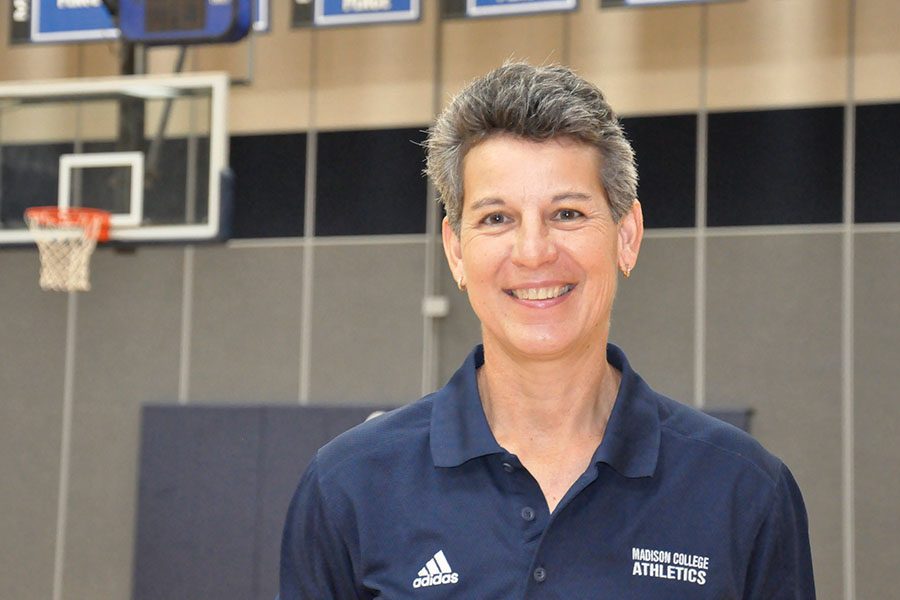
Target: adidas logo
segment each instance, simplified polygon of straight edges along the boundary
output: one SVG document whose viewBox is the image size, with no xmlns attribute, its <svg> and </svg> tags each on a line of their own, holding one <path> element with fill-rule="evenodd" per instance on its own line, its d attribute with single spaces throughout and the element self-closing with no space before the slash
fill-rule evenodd
<svg viewBox="0 0 900 600">
<path fill-rule="evenodd" d="M 456 584 L 459 579 L 458 573 L 453 572 L 442 550 L 436 553 L 433 558 L 429 560 L 423 568 L 419 570 L 418 575 L 413 581 L 413 587 L 417 588 L 433 586 L 445 584 Z"/>
</svg>

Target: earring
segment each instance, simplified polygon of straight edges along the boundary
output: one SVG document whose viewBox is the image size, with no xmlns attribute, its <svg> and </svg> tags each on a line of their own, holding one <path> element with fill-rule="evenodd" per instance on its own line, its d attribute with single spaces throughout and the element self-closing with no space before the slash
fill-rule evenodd
<svg viewBox="0 0 900 600">
<path fill-rule="evenodd" d="M 631 269 L 632 268 L 625 266 L 627 267 L 623 267 L 622 272 L 624 276 L 626 279 L 630 277 Z"/>
<path fill-rule="evenodd" d="M 464 276 L 460 275 L 457 281 L 458 290 L 463 293 L 466 289 L 466 287 L 463 281 L 463 277 Z"/>
</svg>

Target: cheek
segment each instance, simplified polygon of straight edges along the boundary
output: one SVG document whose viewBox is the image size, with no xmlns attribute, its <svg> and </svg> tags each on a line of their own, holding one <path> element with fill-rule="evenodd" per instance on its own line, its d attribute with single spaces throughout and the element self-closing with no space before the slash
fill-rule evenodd
<svg viewBox="0 0 900 600">
<path fill-rule="evenodd" d="M 586 271 L 593 273 L 600 274 L 611 272 L 615 272 L 617 264 L 618 253 L 616 241 L 605 238 L 600 242 L 595 240 L 581 245 L 577 248 L 573 250 Z"/>
<path fill-rule="evenodd" d="M 471 282 L 483 282 L 494 276 L 501 267 L 507 254 L 502 244 L 485 242 L 476 238 L 465 243 L 462 248 L 462 259 L 467 279 Z"/>
<path fill-rule="evenodd" d="M 605 311 L 611 307 L 617 288 L 617 252 L 615 244 L 595 245 L 583 248 L 581 256 L 592 256 L 592 260 L 581 262 L 586 273 L 589 281 L 590 294 L 596 299 L 595 309 Z"/>
</svg>

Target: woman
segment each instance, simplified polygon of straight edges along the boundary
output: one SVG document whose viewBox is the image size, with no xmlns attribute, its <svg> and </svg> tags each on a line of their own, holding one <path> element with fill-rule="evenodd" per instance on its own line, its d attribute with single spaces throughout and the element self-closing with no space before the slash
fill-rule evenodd
<svg viewBox="0 0 900 600">
<path fill-rule="evenodd" d="M 447 210 L 442 237 L 450 269 L 481 322 L 483 340 L 443 390 L 350 431 L 321 449 L 301 481 L 289 511 L 282 548 L 281 600 L 340 598 L 453 598 L 478 599 L 550 598 L 729 599 L 815 598 L 804 505 L 788 468 L 742 432 L 652 391 L 630 367 L 622 351 L 607 343 L 618 269 L 627 277 L 637 262 L 643 231 L 633 152 L 602 92 L 565 68 L 507 64 L 470 84 L 439 117 L 428 140 L 428 171 Z"/>
</svg>

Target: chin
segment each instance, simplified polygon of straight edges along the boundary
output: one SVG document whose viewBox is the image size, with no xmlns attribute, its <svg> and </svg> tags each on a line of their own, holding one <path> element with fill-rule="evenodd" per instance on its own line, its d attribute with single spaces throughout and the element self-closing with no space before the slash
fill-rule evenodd
<svg viewBox="0 0 900 600">
<path fill-rule="evenodd" d="M 509 352 L 529 357 L 549 359 L 568 354 L 578 348 L 583 347 L 584 341 L 578 339 L 570 334 L 566 334 L 559 332 L 530 332 L 526 335 L 512 335 L 503 340 L 494 339 L 490 341 L 508 348 Z M 485 342 L 490 343 L 486 337 Z"/>
<path fill-rule="evenodd" d="M 482 336 L 485 346 L 492 347 L 508 355 L 538 360 L 550 360 L 567 356 L 575 356 L 592 353 L 606 341 L 609 329 L 609 320 L 601 318 L 585 326 L 582 321 L 575 319 L 566 322 L 519 324 L 499 329 L 489 329 L 482 324 Z M 576 327 L 575 320 L 582 324 Z"/>
</svg>

